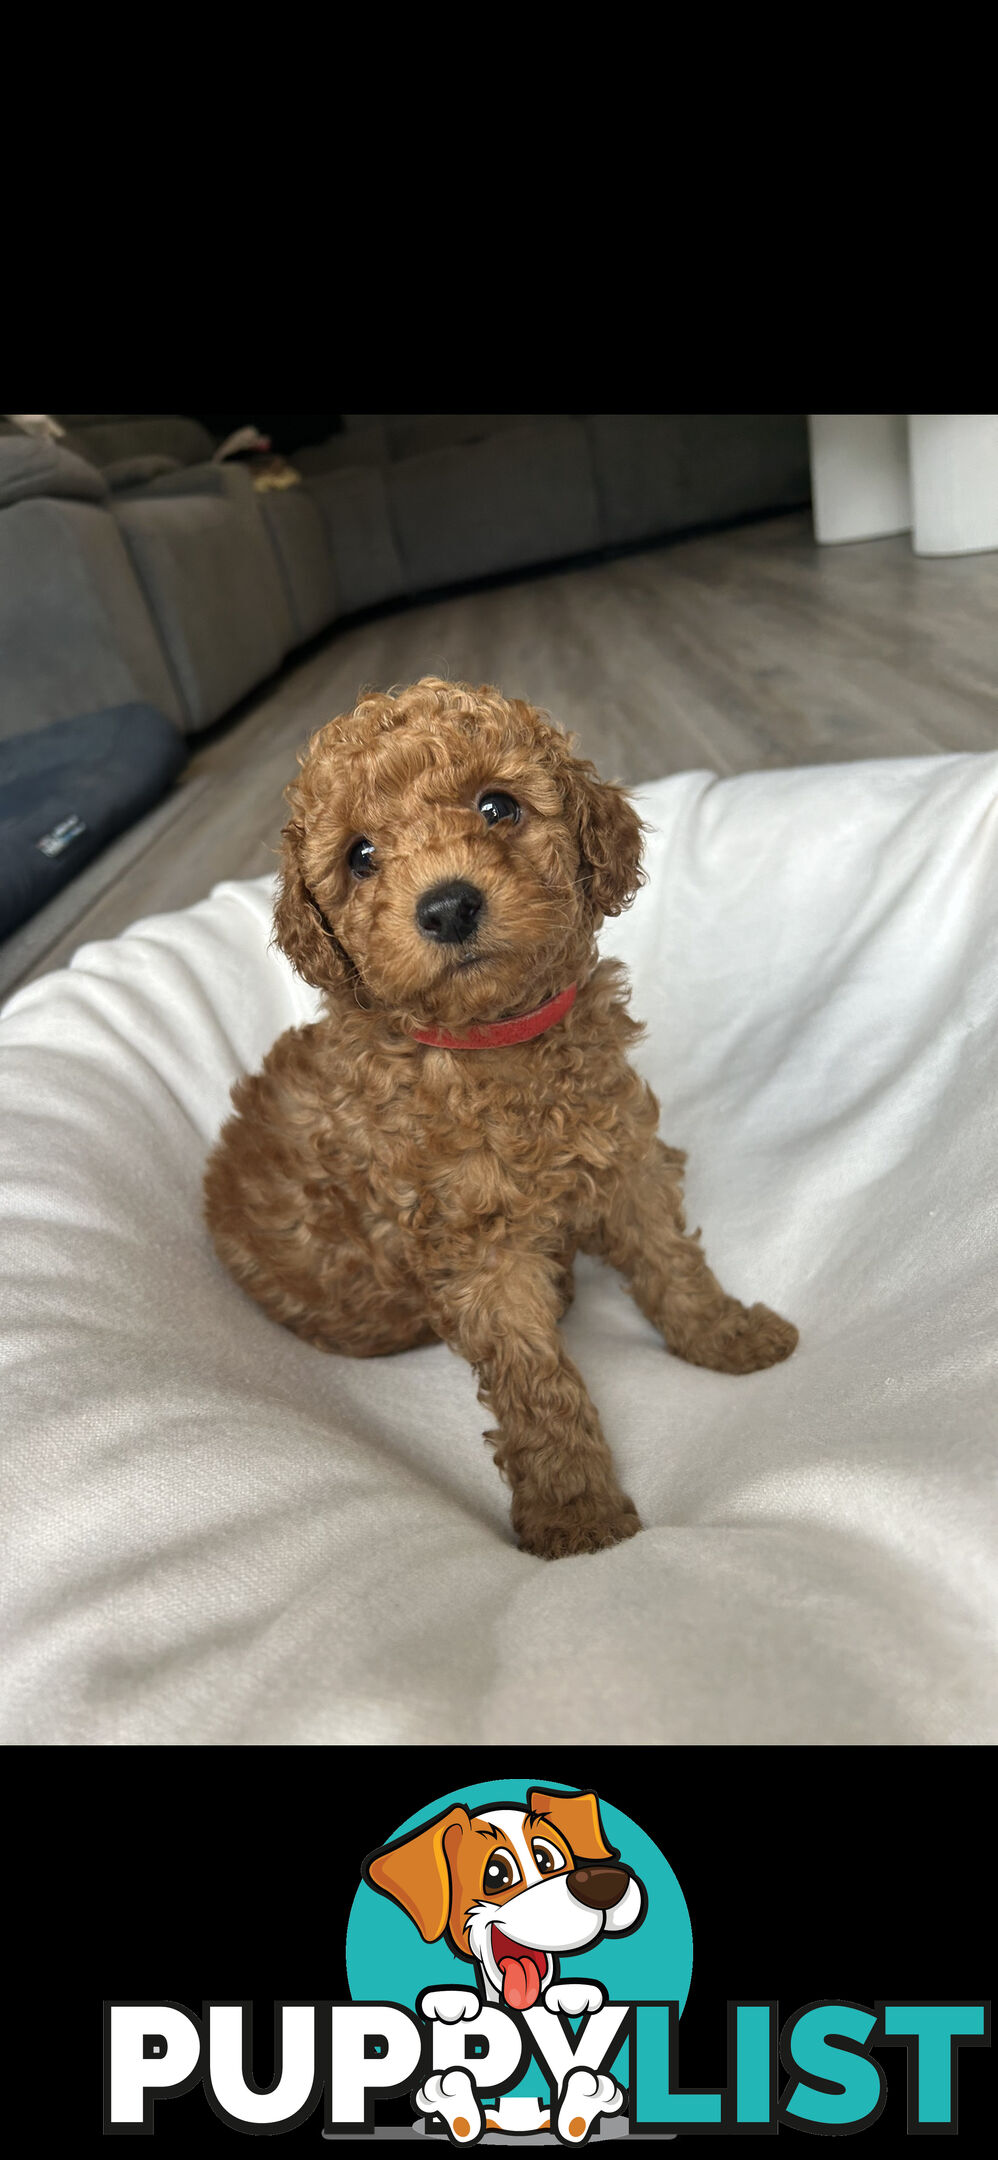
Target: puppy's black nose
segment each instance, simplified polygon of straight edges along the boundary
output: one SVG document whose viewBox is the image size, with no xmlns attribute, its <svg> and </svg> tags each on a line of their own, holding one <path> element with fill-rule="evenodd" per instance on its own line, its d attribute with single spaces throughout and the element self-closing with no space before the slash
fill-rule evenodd
<svg viewBox="0 0 998 2160">
<path fill-rule="evenodd" d="M 485 903 L 483 894 L 466 880 L 455 880 L 437 885 L 421 895 L 415 910 L 418 927 L 425 936 L 441 944 L 460 944 L 468 940 L 476 931 Z"/>
</svg>

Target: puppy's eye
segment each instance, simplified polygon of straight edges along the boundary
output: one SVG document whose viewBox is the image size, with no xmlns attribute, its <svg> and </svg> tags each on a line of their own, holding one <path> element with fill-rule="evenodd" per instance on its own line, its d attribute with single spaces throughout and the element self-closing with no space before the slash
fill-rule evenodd
<svg viewBox="0 0 998 2160">
<path fill-rule="evenodd" d="M 564 1866 L 564 1856 L 542 1840 L 536 1838 L 530 1847 L 539 1872 L 543 1875 L 557 1870 Z"/>
<path fill-rule="evenodd" d="M 494 1852 L 484 1870 L 483 1889 L 494 1893 L 508 1889 L 521 1880 L 520 1873 L 511 1854 L 504 1850 Z"/>
<path fill-rule="evenodd" d="M 516 801 L 508 792 L 496 789 L 489 789 L 479 798 L 477 807 L 489 826 L 504 822 L 518 823 L 521 815 L 519 806 Z"/>
<path fill-rule="evenodd" d="M 374 844 L 365 837 L 361 837 L 352 844 L 348 854 L 348 866 L 353 876 L 360 880 L 372 875 L 376 867 L 374 860 L 375 851 Z"/>
</svg>

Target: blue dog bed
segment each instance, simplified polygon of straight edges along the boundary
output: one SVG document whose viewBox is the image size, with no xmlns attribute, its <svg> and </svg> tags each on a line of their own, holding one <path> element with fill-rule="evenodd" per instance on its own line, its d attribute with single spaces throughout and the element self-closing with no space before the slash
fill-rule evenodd
<svg viewBox="0 0 998 2160">
<path fill-rule="evenodd" d="M 114 837 L 129 826 L 161 797 L 186 762 L 186 742 L 172 722 L 150 704 L 131 703 L 52 724 L 37 731 L 0 740 L 0 939 L 31 917 Z"/>
</svg>

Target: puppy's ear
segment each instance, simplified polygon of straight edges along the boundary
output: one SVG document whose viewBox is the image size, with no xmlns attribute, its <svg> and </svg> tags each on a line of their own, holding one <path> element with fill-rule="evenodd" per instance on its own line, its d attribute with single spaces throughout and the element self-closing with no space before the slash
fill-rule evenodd
<svg viewBox="0 0 998 2160">
<path fill-rule="evenodd" d="M 305 881 L 301 857 L 304 828 L 300 820 L 293 817 L 282 833 L 283 849 L 279 888 L 274 915 L 274 938 L 299 975 L 311 985 L 322 990 L 331 990 L 346 980 L 352 970 L 352 964 L 325 921 Z"/>
<path fill-rule="evenodd" d="M 575 1858 L 597 1861 L 619 1858 L 619 1850 L 607 1844 L 600 1819 L 597 1795 L 592 1791 L 575 1794 L 552 1794 L 538 1790 L 528 1792 L 528 1808 L 548 1820 L 564 1836 Z"/>
<path fill-rule="evenodd" d="M 581 859 L 581 877 L 595 915 L 616 916 L 631 903 L 644 879 L 641 869 L 642 825 L 622 788 L 601 780 L 590 760 L 570 758 L 566 766 L 571 801 L 574 806 Z"/>
<path fill-rule="evenodd" d="M 459 1804 L 422 1828 L 368 1856 L 363 1865 L 363 1875 L 368 1884 L 397 1903 L 416 1924 L 425 1942 L 437 1941 L 445 1932 L 451 1915 L 453 1897 L 450 1863 L 471 1821 L 467 1809 Z"/>
</svg>

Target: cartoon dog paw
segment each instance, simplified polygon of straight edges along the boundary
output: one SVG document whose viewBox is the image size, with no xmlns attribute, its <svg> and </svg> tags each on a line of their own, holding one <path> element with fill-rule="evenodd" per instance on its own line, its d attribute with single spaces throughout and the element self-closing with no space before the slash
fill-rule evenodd
<svg viewBox="0 0 998 2160">
<path fill-rule="evenodd" d="M 586 2141 L 597 2119 L 615 2113 L 621 2108 L 624 2098 L 623 2090 L 610 2075 L 579 2067 L 569 2073 L 559 2100 L 556 2121 L 557 2135 L 567 2143 L 577 2145 Z"/>
<path fill-rule="evenodd" d="M 419 2015 L 425 2019 L 452 2024 L 477 2017 L 481 2008 L 480 1998 L 474 1990 L 458 1987 L 445 1987 L 425 1990 L 419 1999 L 418 2008 Z"/>
<path fill-rule="evenodd" d="M 467 2072 L 459 2068 L 453 2068 L 440 2073 L 433 2073 L 414 2096 L 415 2105 L 423 2115 L 440 2115 L 445 2122 L 450 2139 L 457 2145 L 469 2145 L 480 2136 L 484 2128 L 484 2118 L 471 2080 Z M 468 1991 L 453 1990 L 440 1993 L 463 1993 Z"/>
<path fill-rule="evenodd" d="M 607 1999 L 605 1991 L 599 1983 L 584 1980 L 551 1982 L 543 1997 L 543 2005 L 545 2009 L 575 2017 L 597 2011 L 604 2005 Z"/>
</svg>

